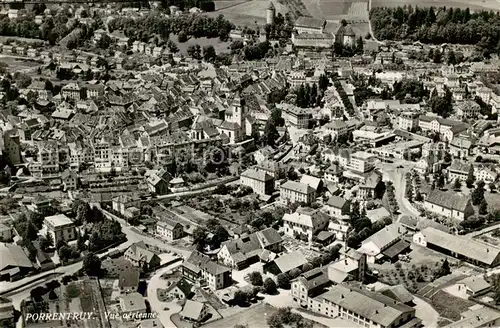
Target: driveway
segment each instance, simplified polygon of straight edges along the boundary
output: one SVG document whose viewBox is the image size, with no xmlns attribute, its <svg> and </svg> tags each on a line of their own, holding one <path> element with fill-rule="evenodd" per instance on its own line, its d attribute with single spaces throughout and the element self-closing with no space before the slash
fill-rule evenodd
<svg viewBox="0 0 500 328">
<path fill-rule="evenodd" d="M 165 280 L 161 279 L 161 276 L 165 273 L 179 266 L 182 262 L 177 262 L 162 269 L 160 269 L 153 275 L 148 283 L 147 290 L 147 299 L 150 304 L 152 312 L 156 313 L 158 316 L 158 318 L 164 327 L 176 327 L 169 317 L 173 314 L 180 312 L 182 308 L 175 301 L 171 302 L 162 302 L 158 299 L 157 294 L 157 289 L 161 288 L 166 290 L 167 284 Z M 165 310 L 166 307 L 169 310 Z"/>
</svg>

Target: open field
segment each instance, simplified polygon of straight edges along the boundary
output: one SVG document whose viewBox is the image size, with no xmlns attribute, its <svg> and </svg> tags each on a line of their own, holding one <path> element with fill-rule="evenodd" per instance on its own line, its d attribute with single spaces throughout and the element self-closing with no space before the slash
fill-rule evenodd
<svg viewBox="0 0 500 328">
<path fill-rule="evenodd" d="M 235 1 L 226 0 L 218 1 L 214 1 L 216 10 L 206 14 L 215 17 L 221 14 L 237 26 L 244 26 L 255 27 L 255 23 L 263 26 L 266 22 L 266 10 L 269 5 L 269 0 L 253 0 L 249 1 L 233 0 Z M 282 5 L 276 0 L 272 0 L 273 3 L 276 9 L 276 13 L 280 13 L 284 15 L 288 10 L 284 1 Z"/>
<path fill-rule="evenodd" d="M 473 1 L 459 0 L 448 0 L 444 1 L 440 0 L 424 0 L 424 2 L 419 1 L 403 0 L 372 0 L 372 7 L 394 7 L 408 5 L 423 7 L 427 7 L 431 6 L 440 7 L 444 6 L 449 7 L 469 8 L 472 10 L 496 10 L 500 11 L 500 1 L 496 0 L 477 0 Z"/>
<path fill-rule="evenodd" d="M 368 1 L 337 0 L 302 0 L 302 1 L 312 17 L 323 18 L 327 20 L 339 20 L 344 19 L 349 20 L 349 18 L 360 18 L 358 17 L 368 18 Z"/>
<path fill-rule="evenodd" d="M 250 309 L 241 311 L 235 314 L 209 324 L 204 326 L 208 328 L 211 327 L 233 327 L 238 324 L 244 324 L 250 327 L 268 327 L 266 318 L 276 312 L 276 308 L 275 308 L 267 304 L 263 303 L 250 308 Z"/>
</svg>

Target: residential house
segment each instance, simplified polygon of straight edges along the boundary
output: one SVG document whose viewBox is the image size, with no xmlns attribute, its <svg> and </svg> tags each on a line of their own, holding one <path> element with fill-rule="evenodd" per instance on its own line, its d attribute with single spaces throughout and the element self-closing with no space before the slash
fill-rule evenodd
<svg viewBox="0 0 500 328">
<path fill-rule="evenodd" d="M 458 293 L 464 296 L 464 298 L 472 297 L 476 297 L 485 294 L 490 291 L 492 287 L 490 283 L 485 280 L 484 277 L 478 276 L 470 276 L 456 282 L 457 283 L 453 286 Z"/>
<path fill-rule="evenodd" d="M 368 199 L 380 198 L 382 196 L 383 188 L 382 175 L 377 171 L 373 171 L 359 184 L 358 193 L 358 197 L 365 200 Z"/>
<path fill-rule="evenodd" d="M 329 167 L 324 170 L 324 174 L 323 179 L 327 182 L 339 183 L 341 179 L 343 171 L 339 166 L 340 165 L 332 164 Z"/>
<path fill-rule="evenodd" d="M 498 173 L 491 167 L 483 166 L 479 166 L 475 168 L 474 169 L 474 177 L 476 181 L 482 181 L 486 183 L 486 184 L 490 184 L 496 181 L 498 176 Z"/>
<path fill-rule="evenodd" d="M 474 210 L 471 204 L 469 197 L 464 195 L 453 192 L 436 190 L 431 190 L 425 199 L 424 204 L 424 208 L 427 210 L 440 215 L 460 220 L 463 220 L 474 214 Z"/>
<path fill-rule="evenodd" d="M 122 294 L 132 293 L 137 292 L 138 287 L 139 283 L 139 278 L 140 272 L 138 268 L 134 267 L 131 267 L 119 272 L 118 281 L 118 286 Z"/>
<path fill-rule="evenodd" d="M 464 101 L 457 104 L 456 105 L 456 115 L 461 119 L 472 119 L 477 118 L 480 113 L 481 108 L 480 107 L 475 101 L 469 100 L 468 101 Z"/>
<path fill-rule="evenodd" d="M 138 209 L 140 206 L 141 201 L 138 197 L 125 195 L 121 194 L 123 195 L 116 197 L 112 200 L 112 207 L 113 211 L 117 212 L 124 216 L 126 216 L 128 210 L 132 208 Z"/>
<path fill-rule="evenodd" d="M 65 191 L 69 190 L 73 190 L 77 189 L 78 180 L 78 176 L 77 172 L 74 171 L 69 169 L 66 169 L 65 171 L 61 173 L 61 180 L 63 187 Z"/>
<path fill-rule="evenodd" d="M 207 256 L 197 251 L 193 251 L 189 258 L 182 264 L 181 270 L 184 277 L 189 280 L 197 282 L 201 281 L 207 284 L 210 289 L 215 290 L 226 288 L 232 284 L 231 269 L 225 266 L 219 264 L 213 261 Z"/>
<path fill-rule="evenodd" d="M 142 295 L 136 292 L 125 294 L 119 297 L 119 303 L 122 314 L 125 319 L 132 320 L 139 318 L 146 313 L 147 307 L 144 299 Z"/>
<path fill-rule="evenodd" d="M 309 208 L 298 208 L 294 213 L 290 214 L 286 213 L 283 218 L 284 233 L 288 236 L 308 241 L 312 241 L 315 236 L 321 231 L 326 230 L 330 219 L 328 215 L 320 211 Z"/>
<path fill-rule="evenodd" d="M 450 181 L 454 181 L 458 179 L 460 181 L 466 181 L 469 173 L 472 169 L 472 165 L 469 163 L 458 160 L 454 160 L 450 166 L 448 168 L 448 177 Z"/>
<path fill-rule="evenodd" d="M 356 129 L 357 123 L 354 121 L 347 121 L 347 122 L 340 120 L 334 120 L 325 125 L 326 131 L 329 132 L 333 139 L 336 139 L 342 136 L 348 135 L 348 134 Z"/>
<path fill-rule="evenodd" d="M 467 157 L 471 155 L 472 146 L 472 142 L 468 139 L 461 137 L 454 137 L 449 143 L 449 150 L 451 155 L 456 158 L 466 159 Z"/>
<path fill-rule="evenodd" d="M 183 226 L 178 222 L 174 222 L 172 219 L 165 218 L 160 221 L 156 221 L 156 234 L 162 238 L 168 241 L 173 241 L 177 239 L 182 238 L 184 234 Z"/>
<path fill-rule="evenodd" d="M 418 125 L 418 117 L 419 117 L 418 113 L 412 112 L 403 112 L 398 118 L 398 125 L 400 129 L 407 131 L 413 131 Z"/>
<path fill-rule="evenodd" d="M 331 196 L 328 200 L 326 205 L 325 206 L 326 212 L 328 212 L 330 216 L 332 216 L 338 218 L 342 218 L 342 217 L 350 212 L 350 202 L 341 197 L 337 196 Z"/>
<path fill-rule="evenodd" d="M 182 319 L 198 323 L 202 322 L 208 315 L 209 312 L 208 307 L 205 303 L 190 300 L 186 300 L 186 301 L 182 310 L 179 314 Z"/>
<path fill-rule="evenodd" d="M 300 250 L 297 250 L 290 253 L 287 253 L 264 265 L 264 272 L 268 272 L 272 274 L 277 275 L 281 273 L 288 273 L 292 270 L 297 268 L 302 269 L 305 264 L 308 263 L 308 260 Z"/>
<path fill-rule="evenodd" d="M 151 174 L 146 178 L 146 182 L 149 190 L 154 193 L 158 195 L 163 195 L 168 193 L 170 182 L 172 178 L 169 172 L 164 169 L 160 169 L 159 171 Z"/>
<path fill-rule="evenodd" d="M 328 231 L 329 231 L 335 234 L 336 241 L 337 240 L 338 240 L 342 241 L 347 239 L 347 233 L 350 228 L 350 226 L 349 222 L 340 219 L 332 218 L 329 223 L 328 226 Z"/>
<path fill-rule="evenodd" d="M 72 99 L 76 101 L 80 100 L 81 98 L 81 90 L 80 86 L 76 83 L 69 83 L 61 88 L 61 95 L 66 98 Z"/>
<path fill-rule="evenodd" d="M 266 261 L 270 256 L 272 254 L 276 254 L 282 252 L 282 239 L 279 233 L 272 228 L 268 228 L 248 235 L 244 235 L 239 238 L 228 241 L 222 244 L 220 251 L 217 254 L 218 261 L 227 266 L 240 270 L 260 260 Z"/>
<path fill-rule="evenodd" d="M 173 283 L 167 290 L 166 293 L 168 297 L 174 298 L 180 300 L 190 299 L 194 293 L 193 292 L 193 285 L 189 283 L 186 279 L 182 278 L 177 283 Z"/>
<path fill-rule="evenodd" d="M 316 268 L 301 274 L 298 278 L 293 279 L 291 282 L 291 294 L 294 302 L 304 308 L 308 306 L 310 297 L 314 297 L 324 292 L 325 288 L 332 284 L 332 280 L 329 280 L 328 273 L 328 266 Z"/>
<path fill-rule="evenodd" d="M 240 177 L 240 183 L 251 188 L 256 193 L 260 195 L 271 195 L 274 189 L 274 178 L 266 172 L 262 170 L 258 170 L 250 168 L 243 172 Z"/>
<path fill-rule="evenodd" d="M 288 181 L 280 186 L 280 202 L 284 205 L 292 203 L 304 203 L 308 205 L 314 202 L 316 198 L 316 191 L 312 188 L 306 184 L 294 181 Z"/>
<path fill-rule="evenodd" d="M 373 235 L 362 241 L 361 246 L 357 251 L 367 255 L 367 259 L 368 263 L 374 263 L 377 261 L 381 260 L 386 256 L 385 252 L 390 252 L 390 248 L 398 243 L 406 232 L 406 229 L 402 227 L 399 223 L 392 223 L 384 228 Z"/>
<path fill-rule="evenodd" d="M 144 242 L 138 242 L 133 244 L 126 250 L 124 254 L 124 258 L 129 261 L 135 266 L 141 268 L 145 267 L 149 270 L 153 270 L 160 266 L 161 262 L 160 257 L 156 254 L 149 250 Z"/>
<path fill-rule="evenodd" d="M 77 235 L 75 225 L 73 221 L 64 214 L 60 214 L 56 215 L 50 216 L 45 217 L 44 222 L 45 227 L 46 225 L 47 232 L 51 234 L 54 245 L 58 245 L 59 241 L 63 240 L 67 242 L 76 239 Z"/>
</svg>

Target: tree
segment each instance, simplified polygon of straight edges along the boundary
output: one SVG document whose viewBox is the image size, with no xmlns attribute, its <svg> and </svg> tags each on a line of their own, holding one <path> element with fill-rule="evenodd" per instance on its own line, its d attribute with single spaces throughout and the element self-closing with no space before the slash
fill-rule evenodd
<svg viewBox="0 0 500 328">
<path fill-rule="evenodd" d="M 240 305 L 248 303 L 248 294 L 242 290 L 237 290 L 234 294 L 233 300 L 236 304 Z"/>
<path fill-rule="evenodd" d="M 217 55 L 215 49 L 212 45 L 208 45 L 203 47 L 203 56 L 204 60 L 210 62 L 216 59 L 217 57 Z"/>
<path fill-rule="evenodd" d="M 179 49 L 177 45 L 174 41 L 170 40 L 167 41 L 167 46 L 169 49 L 171 53 L 176 53 L 180 50 Z"/>
<path fill-rule="evenodd" d="M 484 199 L 484 185 L 485 185 L 483 181 L 479 181 L 476 187 L 471 194 L 471 198 L 473 206 L 474 205 L 479 205 Z"/>
<path fill-rule="evenodd" d="M 488 212 L 488 206 L 487 201 L 483 198 L 481 202 L 480 201 L 479 210 L 479 214 L 484 215 L 486 215 Z"/>
<path fill-rule="evenodd" d="M 178 35 L 178 41 L 179 43 L 183 43 L 187 42 L 188 38 L 187 34 L 183 31 L 180 31 Z"/>
<path fill-rule="evenodd" d="M 110 36 L 106 34 L 103 34 L 96 44 L 98 48 L 105 49 L 105 50 L 108 49 L 112 42 L 112 40 Z"/>
<path fill-rule="evenodd" d="M 201 227 L 197 227 L 193 232 L 193 244 L 196 245 L 196 249 L 199 251 L 203 251 L 208 242 L 207 237 L 208 239 L 208 235 L 207 230 Z"/>
<path fill-rule="evenodd" d="M 62 262 L 65 262 L 72 258 L 73 252 L 72 248 L 71 247 L 67 245 L 62 245 L 58 250 L 58 255 Z"/>
<path fill-rule="evenodd" d="M 437 64 L 441 63 L 442 58 L 441 51 L 437 50 L 435 50 L 433 56 L 433 62 Z"/>
<path fill-rule="evenodd" d="M 263 289 L 264 293 L 271 295 L 276 294 L 277 292 L 277 286 L 274 280 L 273 279 L 268 277 L 264 282 L 263 285 Z"/>
<path fill-rule="evenodd" d="M 447 259 L 445 259 L 442 264 L 440 268 L 436 271 L 434 275 L 434 279 L 438 279 L 439 278 L 450 274 L 451 272 L 451 270 Z"/>
<path fill-rule="evenodd" d="M 460 190 L 461 188 L 461 182 L 459 178 L 456 178 L 454 182 L 453 189 L 456 190 Z"/>
<path fill-rule="evenodd" d="M 274 123 L 270 120 L 268 120 L 265 126 L 263 134 L 261 138 L 266 145 L 274 146 L 276 143 L 276 141 L 279 137 L 279 133 Z"/>
<path fill-rule="evenodd" d="M 51 234 L 48 231 L 45 236 L 46 237 L 41 238 L 40 243 L 40 247 L 43 251 L 47 251 L 50 248 L 54 246 L 53 238 Z"/>
<path fill-rule="evenodd" d="M 23 236 L 23 241 L 24 239 L 28 240 L 33 241 L 37 239 L 38 230 L 37 230 L 35 226 L 32 222 L 31 220 L 28 220 L 26 224 L 26 229 Z"/>
<path fill-rule="evenodd" d="M 82 268 L 84 271 L 88 276 L 99 276 L 101 273 L 101 261 L 99 257 L 90 251 L 84 258 L 83 261 Z"/>
<path fill-rule="evenodd" d="M 249 279 L 252 285 L 257 286 L 262 286 L 263 284 L 263 279 L 261 273 L 257 271 L 256 271 L 249 273 Z"/>
<path fill-rule="evenodd" d="M 277 283 L 279 287 L 285 289 L 289 289 L 290 287 L 290 278 L 287 273 L 281 273 L 277 275 Z"/>
<path fill-rule="evenodd" d="M 467 188 L 472 188 L 474 184 L 474 176 L 473 171 L 473 167 L 472 164 L 469 170 L 467 178 L 465 182 L 466 182 Z"/>
</svg>

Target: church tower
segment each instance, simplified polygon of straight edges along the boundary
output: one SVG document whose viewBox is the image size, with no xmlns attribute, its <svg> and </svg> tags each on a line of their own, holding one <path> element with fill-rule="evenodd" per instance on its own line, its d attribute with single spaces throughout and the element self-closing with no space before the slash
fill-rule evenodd
<svg viewBox="0 0 500 328">
<path fill-rule="evenodd" d="M 245 113 L 244 112 L 244 105 L 239 95 L 235 95 L 237 96 L 233 99 L 232 108 L 232 122 L 237 124 L 241 127 L 243 126 Z"/>
<path fill-rule="evenodd" d="M 276 10 L 274 5 L 272 1 L 270 1 L 269 5 L 266 11 L 266 23 L 270 25 L 274 24 L 274 20 L 276 12 Z"/>
</svg>

